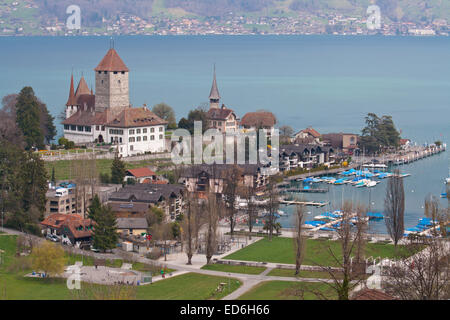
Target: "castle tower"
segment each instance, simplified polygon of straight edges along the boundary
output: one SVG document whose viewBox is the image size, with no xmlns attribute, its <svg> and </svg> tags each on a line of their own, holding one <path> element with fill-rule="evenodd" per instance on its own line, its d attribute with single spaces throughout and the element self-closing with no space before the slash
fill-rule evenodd
<svg viewBox="0 0 450 320">
<path fill-rule="evenodd" d="M 129 100 L 129 70 L 117 53 L 114 48 L 111 48 L 104 57 L 95 69 L 95 111 L 103 111 L 108 108 L 117 111 L 122 110 L 130 105 Z"/>
<path fill-rule="evenodd" d="M 219 108 L 220 95 L 217 87 L 216 76 L 215 67 L 214 65 L 214 70 L 212 87 L 211 89 L 209 98 L 210 102 L 210 109 L 215 108 Z"/>
<path fill-rule="evenodd" d="M 72 73 L 71 78 L 70 88 L 68 100 L 66 104 L 66 119 L 72 116 L 78 109 L 77 102 L 74 91 L 74 86 L 73 75 Z"/>
</svg>

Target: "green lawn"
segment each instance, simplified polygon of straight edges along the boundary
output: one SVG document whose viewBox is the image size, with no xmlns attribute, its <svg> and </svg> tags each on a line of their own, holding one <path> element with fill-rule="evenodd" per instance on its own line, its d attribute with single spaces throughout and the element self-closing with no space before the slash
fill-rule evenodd
<svg viewBox="0 0 450 320">
<path fill-rule="evenodd" d="M 240 287 L 241 283 L 237 279 L 204 275 L 193 273 L 189 273 L 156 282 L 153 284 L 138 287 L 137 299 L 160 300 L 197 300 L 220 299 Z M 215 293 L 216 288 L 218 287 L 220 283 L 225 283 L 223 291 L 220 293 Z"/>
<path fill-rule="evenodd" d="M 238 300 L 316 300 L 321 299 L 313 292 L 320 292 L 329 299 L 336 299 L 336 295 L 327 284 L 321 283 L 291 282 L 287 281 L 267 281 L 259 284 L 239 297 Z"/>
<path fill-rule="evenodd" d="M 13 270 L 10 268 L 15 258 L 17 236 L 0 236 L 0 249 L 4 250 L 4 262 L 0 267 L 0 299 L 35 300 L 57 300 L 78 299 L 79 296 L 86 297 L 78 291 L 67 290 L 66 279 L 55 279 L 27 278 L 23 276 L 32 270 Z M 134 290 L 137 299 L 161 300 L 180 299 L 198 300 L 211 299 L 219 299 L 237 289 L 241 284 L 238 280 L 230 278 L 210 276 L 190 273 L 178 276 L 170 277 L 150 285 L 135 287 L 129 290 Z M 109 292 L 114 290 L 113 288 L 99 285 L 90 285 L 82 283 L 81 287 L 84 294 L 92 294 L 95 290 L 91 291 L 92 287 L 103 288 L 97 291 Z M 81 260 L 79 256 L 68 256 L 68 263 L 72 263 Z M 85 265 L 92 265 L 94 259 L 83 257 L 83 261 Z M 214 292 L 221 282 L 225 284 L 223 291 L 219 293 Z M 109 265 L 117 266 L 122 264 L 122 260 L 115 260 L 108 263 Z M 134 264 L 135 269 L 144 268 L 143 264 Z M 168 273 L 175 270 L 167 269 Z M 109 289 L 104 290 L 105 287 Z"/>
<path fill-rule="evenodd" d="M 233 273 L 250 274 L 259 274 L 263 272 L 266 268 L 264 267 L 242 266 L 237 265 L 219 264 L 211 264 L 207 265 L 204 265 L 201 269 L 207 270 L 218 271 Z"/>
<path fill-rule="evenodd" d="M 271 276 L 289 277 L 310 278 L 330 279 L 332 278 L 330 274 L 328 272 L 324 271 L 313 271 L 301 270 L 298 276 L 295 276 L 295 270 L 277 268 L 272 270 L 266 275 Z"/>
<path fill-rule="evenodd" d="M 73 175 L 70 163 L 80 161 L 82 160 L 60 160 L 58 161 L 45 161 L 45 167 L 50 177 L 51 175 L 53 166 L 55 169 L 55 178 L 58 180 L 68 180 L 73 178 Z M 126 169 L 130 169 L 148 166 L 158 166 L 158 168 L 165 168 L 169 165 L 167 163 L 168 159 L 149 159 L 151 160 L 146 160 L 131 162 L 125 162 Z M 97 159 L 96 162 L 97 170 L 99 174 L 111 173 L 111 169 L 112 159 Z"/>
<path fill-rule="evenodd" d="M 274 237 L 271 242 L 266 238 L 260 240 L 230 255 L 224 257 L 224 259 L 265 262 L 291 264 L 295 264 L 295 256 L 292 238 Z M 338 266 L 328 251 L 328 247 L 337 255 L 340 251 L 340 244 L 336 241 L 317 239 L 308 239 L 306 245 L 306 254 L 302 264 L 307 265 Z M 374 257 L 391 258 L 398 257 L 402 252 L 401 248 L 396 251 L 393 245 L 388 244 L 368 243 L 366 249 L 366 257 Z"/>
</svg>

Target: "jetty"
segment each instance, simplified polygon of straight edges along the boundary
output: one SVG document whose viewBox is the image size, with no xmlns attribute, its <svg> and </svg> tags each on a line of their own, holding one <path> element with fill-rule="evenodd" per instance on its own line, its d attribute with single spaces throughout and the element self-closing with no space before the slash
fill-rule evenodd
<svg viewBox="0 0 450 320">
<path fill-rule="evenodd" d="M 329 204 L 329 202 L 321 202 L 307 201 L 289 200 L 284 200 L 284 199 L 279 201 L 280 204 L 291 205 L 299 205 L 308 206 L 323 207 Z"/>
</svg>

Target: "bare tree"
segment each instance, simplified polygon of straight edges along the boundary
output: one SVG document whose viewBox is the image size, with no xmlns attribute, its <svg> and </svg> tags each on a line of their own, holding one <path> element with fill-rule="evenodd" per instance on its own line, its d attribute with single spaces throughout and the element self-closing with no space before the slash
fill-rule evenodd
<svg viewBox="0 0 450 320">
<path fill-rule="evenodd" d="M 247 187 L 244 192 L 244 196 L 247 204 L 246 213 L 247 211 L 247 218 L 248 218 L 247 222 L 249 230 L 249 238 L 251 241 L 252 232 L 254 224 L 255 224 L 258 211 L 257 210 L 257 205 L 255 204 L 254 197 L 256 192 L 254 187 Z"/>
<path fill-rule="evenodd" d="M 241 194 L 240 190 L 239 185 L 242 179 L 243 170 L 236 165 L 232 165 L 226 172 L 225 175 L 224 198 L 226 206 L 227 217 L 229 218 L 230 224 L 230 234 L 233 239 L 234 228 L 236 224 L 236 217 L 237 211 L 236 207 L 237 203 L 237 197 Z"/>
<path fill-rule="evenodd" d="M 207 201 L 205 205 L 207 211 L 206 224 L 206 254 L 207 264 L 210 264 L 211 259 L 217 248 L 217 233 L 218 223 L 220 218 L 220 214 L 222 207 L 222 203 L 218 200 L 216 195 L 213 193 L 209 193 Z"/>
<path fill-rule="evenodd" d="M 424 212 L 425 210 L 425 216 L 429 218 L 438 225 L 434 226 L 436 227 L 431 228 L 431 232 L 430 232 L 433 237 L 438 237 L 440 234 L 442 237 L 446 237 L 446 225 L 450 217 L 449 210 L 444 208 L 440 208 L 439 199 L 436 197 L 431 195 L 425 199 Z"/>
<path fill-rule="evenodd" d="M 339 300 L 348 300 L 350 292 L 358 286 L 364 280 L 365 268 L 361 268 L 359 263 L 354 263 L 352 255 L 356 251 L 356 261 L 362 261 L 364 257 L 364 241 L 366 228 L 363 223 L 365 209 L 360 206 L 354 207 L 353 202 L 347 201 L 343 204 L 341 220 L 335 228 L 340 246 L 340 251 L 336 252 L 331 245 L 327 245 L 326 249 L 334 263 L 340 271 L 337 271 L 329 266 L 323 266 L 318 264 L 322 270 L 327 272 L 332 280 L 332 282 L 325 282 L 337 295 Z M 354 224 L 355 218 L 357 222 Z"/>
<path fill-rule="evenodd" d="M 385 290 L 392 295 L 404 300 L 446 300 L 450 299 L 450 249 L 448 241 L 435 238 L 426 240 L 426 248 L 408 258 L 393 263 L 389 266 L 383 268 L 383 280 L 382 284 Z M 417 244 L 409 244 L 407 252 L 417 252 Z"/>
<path fill-rule="evenodd" d="M 275 227 L 275 215 L 279 207 L 279 193 L 276 186 L 276 182 L 274 176 L 270 176 L 269 181 L 267 188 L 267 199 L 268 201 L 266 207 L 268 213 L 267 213 L 265 222 L 267 226 L 269 233 L 269 241 L 272 241 L 273 231 Z"/>
<path fill-rule="evenodd" d="M 302 205 L 298 205 L 296 208 L 295 223 L 296 229 L 295 227 L 294 246 L 296 257 L 296 261 L 295 276 L 299 275 L 301 267 L 302 262 L 305 255 L 306 241 L 306 236 L 302 235 L 305 213 L 305 207 Z"/>
<path fill-rule="evenodd" d="M 199 199 L 191 193 L 189 193 L 186 198 L 186 212 L 182 223 L 183 235 L 186 242 L 186 246 L 185 248 L 188 259 L 187 266 L 192 264 L 191 260 L 193 255 L 196 250 L 196 244 L 198 236 L 198 230 L 201 226 L 201 210 L 199 204 Z"/>
<path fill-rule="evenodd" d="M 389 178 L 386 190 L 385 205 L 385 221 L 388 233 L 393 240 L 396 247 L 398 243 L 402 238 L 404 233 L 404 222 L 405 200 L 405 196 L 403 182 L 403 178 L 400 177 L 400 171 L 396 169 L 394 175 Z"/>
</svg>

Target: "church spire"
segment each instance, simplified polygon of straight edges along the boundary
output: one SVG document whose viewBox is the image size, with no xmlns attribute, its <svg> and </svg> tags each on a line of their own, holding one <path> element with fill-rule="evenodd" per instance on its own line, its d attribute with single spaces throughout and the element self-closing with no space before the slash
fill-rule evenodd
<svg viewBox="0 0 450 320">
<path fill-rule="evenodd" d="M 66 106 L 72 106 L 76 105 L 76 101 L 74 91 L 74 87 L 73 72 L 71 76 L 70 90 L 68 100 L 66 104 Z"/>
<path fill-rule="evenodd" d="M 218 108 L 219 106 L 219 101 L 221 97 L 220 96 L 217 85 L 216 76 L 215 66 L 214 64 L 213 81 L 209 97 L 210 101 L 210 108 Z"/>
</svg>

